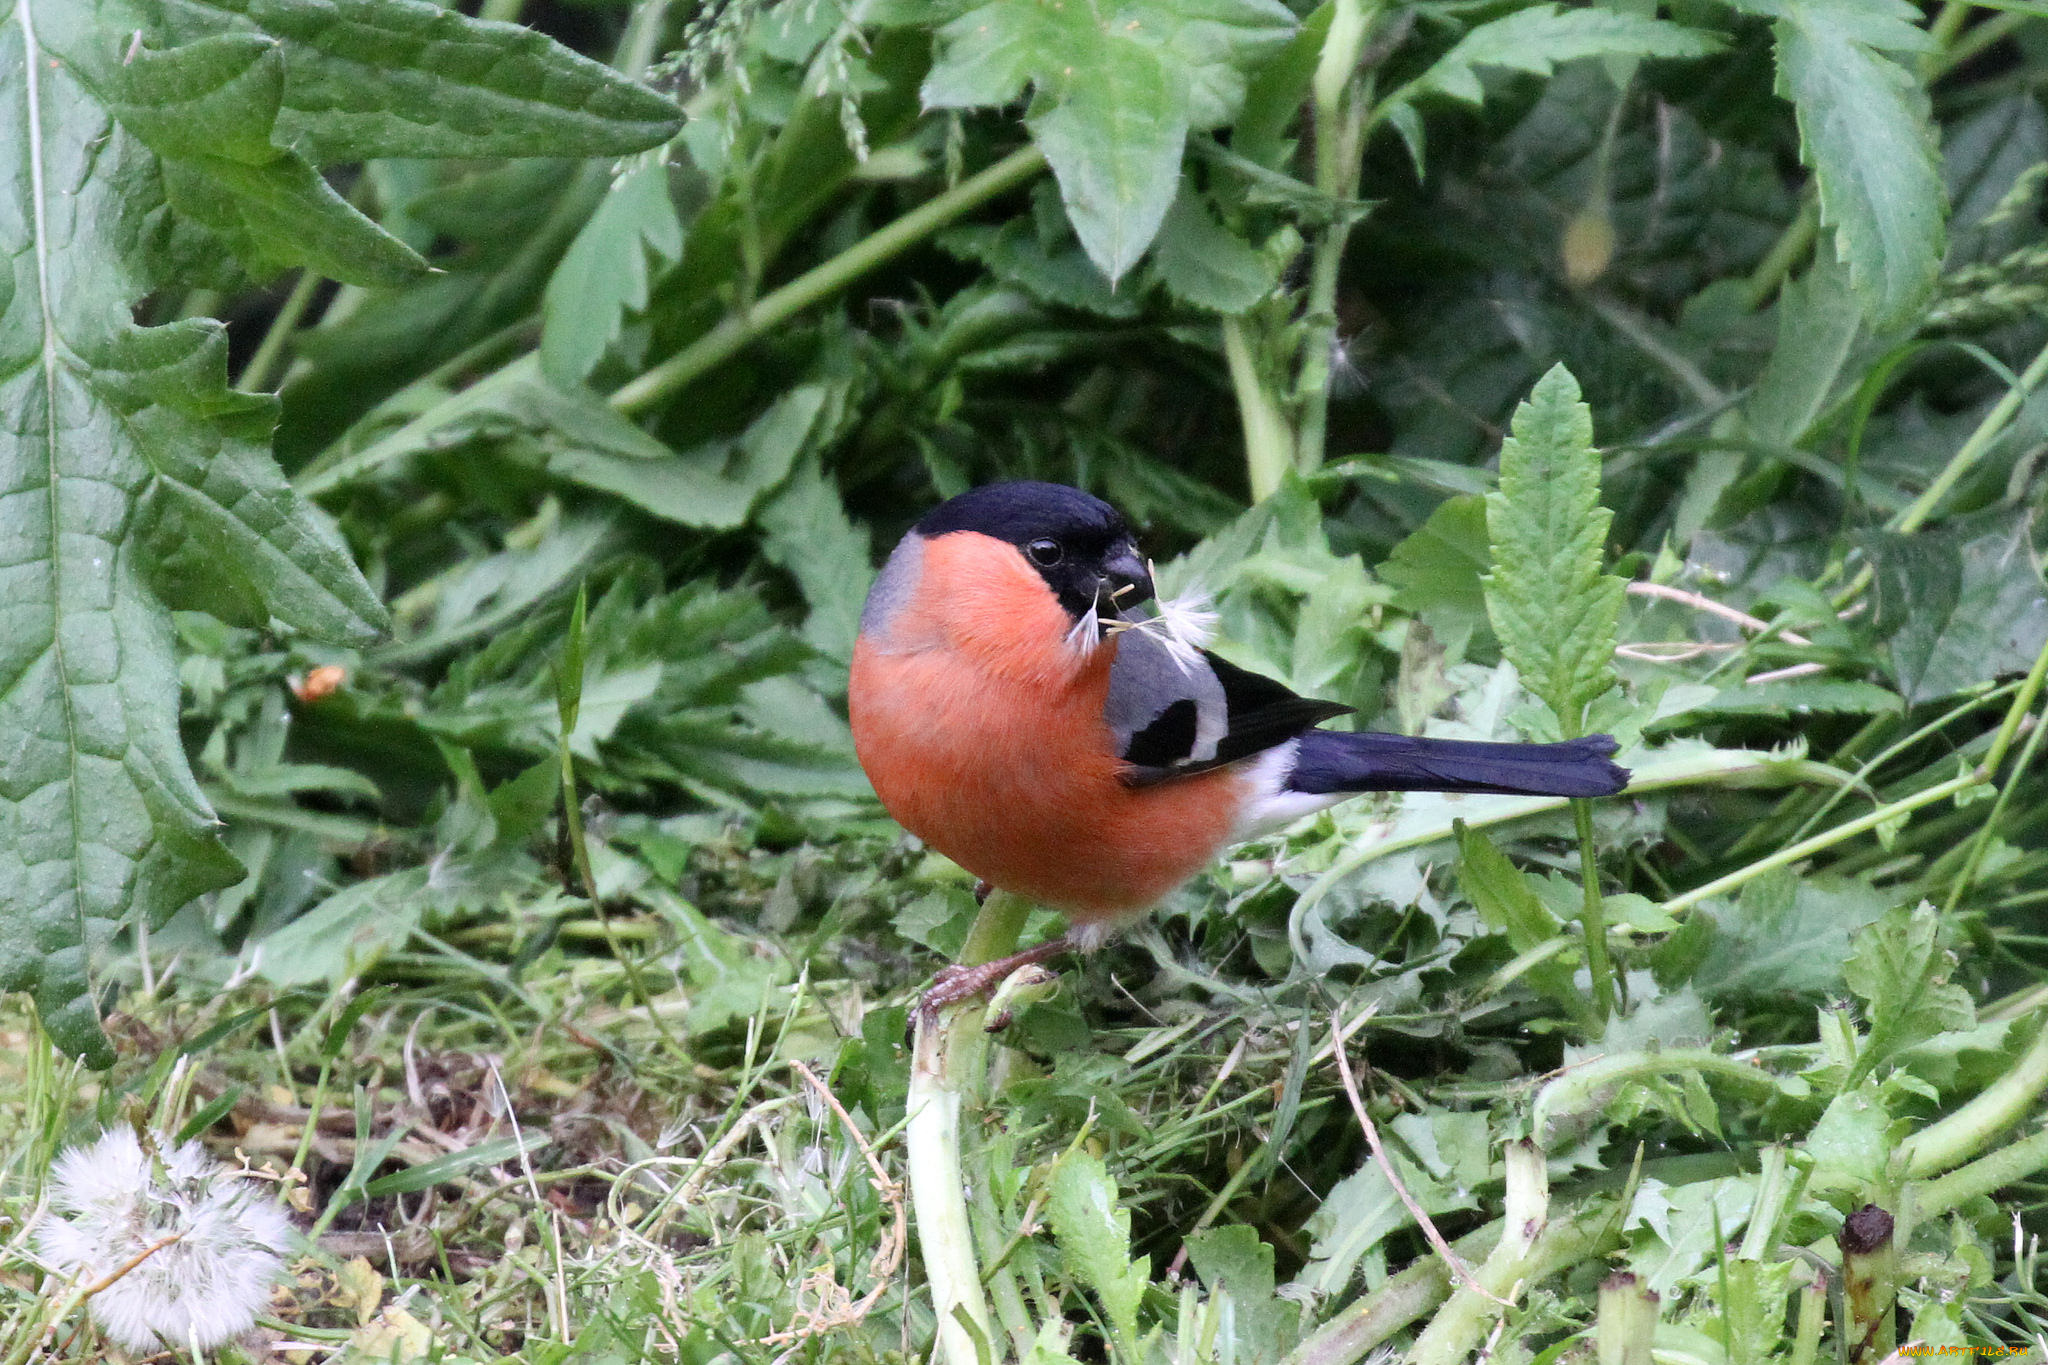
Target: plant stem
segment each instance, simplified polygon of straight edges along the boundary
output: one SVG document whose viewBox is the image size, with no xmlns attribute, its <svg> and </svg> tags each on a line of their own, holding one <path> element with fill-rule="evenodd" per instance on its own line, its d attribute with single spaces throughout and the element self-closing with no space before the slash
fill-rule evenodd
<svg viewBox="0 0 2048 1365">
<path fill-rule="evenodd" d="M 609 399 L 613 407 L 628 414 L 641 413 L 674 395 L 773 328 L 834 293 L 976 207 L 1036 176 L 1047 165 L 1036 145 L 1027 145 L 867 236 L 858 243 L 726 318 L 685 348 L 618 389 Z"/>
<path fill-rule="evenodd" d="M 1996 1135 L 2025 1116 L 2048 1086 L 2048 1016 L 2038 1020 L 2036 1036 L 2026 1052 L 1991 1084 L 1968 1103 L 1905 1140 L 1902 1146 L 1910 1179 L 1931 1176 L 1971 1157 Z"/>
<path fill-rule="evenodd" d="M 1739 887 L 1761 875 L 1796 862 L 1873 829 L 1893 818 L 1939 801 L 1983 780 L 1981 771 L 1972 771 L 1891 803 L 1796 844 L 1664 902 L 1665 913 L 1674 913 Z"/>
<path fill-rule="evenodd" d="M 309 270 L 301 270 L 297 280 L 273 319 L 257 349 L 236 381 L 235 388 L 245 392 L 267 392 L 279 361 L 324 278 Z"/>
<path fill-rule="evenodd" d="M 1409 1365 L 1461 1365 L 1479 1344 L 1489 1323 L 1508 1311 L 1517 1288 L 1529 1282 L 1532 1258 L 1549 1212 L 1548 1180 L 1543 1155 L 1535 1145 L 1525 1139 L 1509 1143 L 1506 1152 L 1506 1187 L 1502 1236 L 1474 1275 L 1478 1285 L 1462 1285 L 1418 1337 L 1408 1356 Z"/>
<path fill-rule="evenodd" d="M 1750 312 L 1762 307 L 1811 248 L 1819 228 L 1817 196 L 1809 192 L 1803 200 L 1798 212 L 1748 278 L 1745 288 L 1745 301 Z"/>
<path fill-rule="evenodd" d="M 976 1083 L 986 1043 L 980 1003 L 971 999 L 957 1002 L 936 1015 L 917 1009 L 912 1063 L 906 1107 L 906 1164 L 920 1247 L 938 1326 L 937 1358 L 949 1365 L 979 1365 L 981 1347 L 995 1343 L 966 1204 L 961 1149 L 961 1115 L 964 1096 Z M 960 956 L 961 966 L 976 966 L 1012 952 L 1030 910 L 1030 903 L 1000 890 L 989 894 L 971 928 Z"/>
<path fill-rule="evenodd" d="M 1988 450 L 2009 424 L 2026 400 L 2048 375 L 2048 346 L 2044 346 L 2020 376 L 2017 384 L 2009 387 L 1923 493 L 1893 518 L 1887 529 L 1906 534 L 1914 533 L 1928 520 L 1944 498 Z"/>
<path fill-rule="evenodd" d="M 1366 101 L 1356 72 L 1363 43 L 1378 8 L 1377 0 L 1334 0 L 1332 17 L 1313 82 L 1315 145 L 1315 187 L 1334 202 L 1347 202 L 1355 197 L 1359 181 L 1365 126 Z M 1341 207 L 1324 229 L 1313 256 L 1297 391 L 1299 425 L 1291 463 L 1303 475 L 1321 467 L 1325 456 L 1329 374 L 1339 324 L 1335 306 L 1341 263 L 1356 216 Z"/>
<path fill-rule="evenodd" d="M 1224 317 L 1221 324 L 1225 355 L 1240 415 L 1245 444 L 1248 488 L 1252 502 L 1262 501 L 1278 489 L 1287 472 L 1294 467 L 1293 439 L 1258 371 L 1241 317 Z"/>
<path fill-rule="evenodd" d="M 1604 1024 L 1612 1015 L 1615 1004 L 1614 975 L 1607 948 L 1603 901 L 1600 889 L 1591 801 L 1581 798 L 1571 802 L 1579 845 L 1584 902 L 1581 918 L 1587 964 L 1593 993 L 1593 1011 L 1598 1022 Z"/>
</svg>

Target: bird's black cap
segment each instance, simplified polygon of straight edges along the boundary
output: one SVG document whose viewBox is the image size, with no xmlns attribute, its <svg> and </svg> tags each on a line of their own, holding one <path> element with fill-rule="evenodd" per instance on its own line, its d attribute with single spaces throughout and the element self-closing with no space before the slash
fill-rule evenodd
<svg viewBox="0 0 2048 1365">
<path fill-rule="evenodd" d="M 944 502 L 918 522 L 915 529 L 928 538 L 957 531 L 975 532 L 1021 545 L 1039 536 L 1083 535 L 1107 543 L 1129 532 L 1123 517 L 1111 505 L 1077 488 L 1045 482 L 1019 481 L 983 485 Z"/>
</svg>

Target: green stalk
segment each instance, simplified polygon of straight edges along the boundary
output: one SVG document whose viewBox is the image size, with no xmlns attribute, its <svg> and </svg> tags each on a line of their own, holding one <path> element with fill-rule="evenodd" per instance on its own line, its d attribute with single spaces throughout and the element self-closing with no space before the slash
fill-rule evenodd
<svg viewBox="0 0 2048 1365">
<path fill-rule="evenodd" d="M 1905 1140 L 1901 1145 L 1909 1178 L 1929 1177 L 1971 1157 L 1995 1136 L 2023 1118 L 2038 1102 L 2044 1090 L 2048 1090 L 2048 1017 L 2038 1021 L 2036 1036 L 2026 1052 L 1992 1084 L 1965 1105 Z"/>
<path fill-rule="evenodd" d="M 1336 0 L 1313 82 L 1316 189 L 1338 203 L 1351 201 L 1357 193 L 1366 123 L 1366 101 L 1356 72 L 1364 40 L 1378 9 L 1377 0 Z M 1292 463 L 1304 475 L 1319 469 L 1325 457 L 1329 374 L 1339 324 L 1335 304 L 1342 259 L 1356 218 L 1341 208 L 1325 227 L 1313 255 L 1297 394 L 1300 416 Z"/>
<path fill-rule="evenodd" d="M 1986 415 L 1923 493 L 1892 519 L 1887 529 L 1906 534 L 1914 533 L 1928 520 L 1944 498 L 1988 450 L 2009 424 L 2025 401 L 2048 375 L 2048 346 L 2044 346 L 2027 368 Z"/>
<path fill-rule="evenodd" d="M 726 318 L 685 348 L 615 391 L 608 401 L 620 411 L 633 415 L 658 405 L 733 356 L 762 335 L 851 283 L 981 204 L 1035 177 L 1047 165 L 1036 145 L 1027 145 L 867 236 L 853 246 Z"/>
<path fill-rule="evenodd" d="M 257 350 L 248 362 L 234 386 L 243 392 L 266 392 L 287 344 L 295 333 L 324 277 L 309 270 L 301 270 L 298 279 L 269 326 Z"/>
<path fill-rule="evenodd" d="M 1548 1179 L 1543 1153 L 1525 1138 L 1506 1147 L 1506 1185 L 1503 1234 L 1473 1276 L 1474 1282 L 1461 1285 L 1418 1337 L 1407 1358 L 1409 1365 L 1463 1365 L 1485 1336 L 1490 1325 L 1509 1310 L 1513 1293 L 1533 1278 L 1538 1242 L 1549 1213 Z"/>
<path fill-rule="evenodd" d="M 917 1010 L 905 1133 L 907 1170 L 920 1247 L 938 1326 L 938 1346 L 934 1359 L 949 1365 L 980 1365 L 981 1351 L 996 1340 L 979 1268 L 963 1180 L 961 1117 L 964 1097 L 975 1086 L 986 1047 L 982 1006 L 972 999 L 955 1003 L 936 1016 Z M 960 966 L 976 966 L 1012 952 L 1030 910 L 1028 901 L 994 890 L 983 904 L 960 955 Z"/>
<path fill-rule="evenodd" d="M 1803 198 L 1798 212 L 1746 281 L 1744 297 L 1747 309 L 1752 312 L 1763 306 L 1812 247 L 1819 225 L 1817 196 L 1810 192 Z"/>
<path fill-rule="evenodd" d="M 1427 1255 L 1341 1311 L 1285 1358 L 1285 1365 L 1354 1365 L 1386 1340 L 1443 1302 L 1450 1294 L 1450 1272 L 1441 1256 Z M 1563 1217 L 1553 1218 L 1538 1237 L 1526 1264 L 1530 1283 L 1604 1252 L 1615 1243 L 1619 1225 L 1618 1210 L 1608 1201 L 1591 1198 Z M 1497 1219 L 1451 1243 L 1455 1251 L 1468 1262 L 1483 1256 L 1489 1260 L 1506 1227 L 1506 1219 Z"/>
<path fill-rule="evenodd" d="M 1660 1296 L 1632 1273 L 1624 1271 L 1611 1275 L 1600 1284 L 1597 1293 L 1596 1322 L 1596 1365 L 1651 1365 L 1651 1352 L 1658 1316 Z"/>
<path fill-rule="evenodd" d="M 1584 901 L 1581 918 L 1586 957 L 1593 994 L 1593 1009 L 1597 1021 L 1602 1024 L 1612 1015 L 1615 1002 L 1614 975 L 1607 948 L 1603 903 L 1599 881 L 1591 801 L 1581 798 L 1571 802 L 1580 850 Z"/>
<path fill-rule="evenodd" d="M 1224 317 L 1221 322 L 1224 351 L 1242 425 L 1246 454 L 1247 480 L 1251 499 L 1255 504 L 1275 492 L 1295 461 L 1292 436 L 1259 374 L 1242 317 Z"/>
<path fill-rule="evenodd" d="M 1790 865 L 1878 827 L 1898 815 L 1917 810 L 1983 781 L 1982 772 L 1973 771 L 1932 786 L 1788 847 L 1726 875 L 1663 902 L 1663 910 L 1672 914 L 1737 888 L 1766 873 Z"/>
<path fill-rule="evenodd" d="M 1920 1187 L 1916 1211 L 1923 1221 L 1941 1216 L 1972 1200 L 1984 1197 L 2031 1176 L 2048 1164 L 2048 1126 L 2042 1126 L 2026 1137 Z"/>
</svg>

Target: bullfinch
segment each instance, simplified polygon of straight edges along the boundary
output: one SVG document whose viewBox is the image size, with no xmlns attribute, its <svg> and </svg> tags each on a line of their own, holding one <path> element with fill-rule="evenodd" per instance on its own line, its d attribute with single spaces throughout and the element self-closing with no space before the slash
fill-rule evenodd
<svg viewBox="0 0 2048 1365">
<path fill-rule="evenodd" d="M 1610 760 L 1616 741 L 1603 735 L 1550 744 L 1490 743 L 1318 729 L 1352 708 L 1299 696 L 1280 683 L 1228 663 L 1173 628 L 1172 614 L 1143 610 L 1156 591 L 1126 520 L 1108 504 L 1074 487 L 1013 481 L 975 488 L 931 510 L 896 545 L 867 596 L 852 660 L 848 708 L 857 755 L 883 805 L 902 826 L 988 884 L 1059 911 L 1070 925 L 1065 938 L 941 982 L 946 1001 L 984 990 L 1017 965 L 1107 940 L 1231 846 L 1364 791 L 1426 791 L 1592 797 L 1621 792 L 1630 774 Z"/>
</svg>

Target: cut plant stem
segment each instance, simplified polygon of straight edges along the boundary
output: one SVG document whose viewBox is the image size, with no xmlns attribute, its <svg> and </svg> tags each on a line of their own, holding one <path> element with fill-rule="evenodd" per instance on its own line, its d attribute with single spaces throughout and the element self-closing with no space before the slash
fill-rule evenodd
<svg viewBox="0 0 2048 1365">
<path fill-rule="evenodd" d="M 948 1365 L 980 1365 L 982 1347 L 996 1340 L 981 1276 L 965 1199 L 961 1121 L 964 1099 L 977 1085 L 987 1042 L 980 1001 L 970 998 L 912 1012 L 915 1033 L 906 1107 L 906 1162 L 920 1249 L 938 1323 L 938 1358 Z M 1030 903 L 999 890 L 991 892 L 972 924 L 958 965 L 973 968 L 1002 958 L 1013 950 L 1030 911 Z"/>
<path fill-rule="evenodd" d="M 1502 1235 L 1476 1273 L 1476 1285 L 1459 1288 L 1417 1339 L 1408 1357 L 1409 1365 L 1458 1365 L 1467 1360 L 1522 1286 L 1534 1276 L 1536 1249 L 1548 1215 L 1549 1191 L 1544 1154 L 1527 1139 L 1510 1142 L 1505 1150 L 1506 1188 Z"/>
<path fill-rule="evenodd" d="M 1899 1285 L 1899 1261 L 1893 1215 L 1874 1205 L 1867 1205 L 1847 1218 L 1839 1235 L 1848 1318 L 1847 1331 L 1851 1360 L 1878 1360 L 1892 1353 L 1895 1335 L 1893 1306 Z"/>
</svg>

